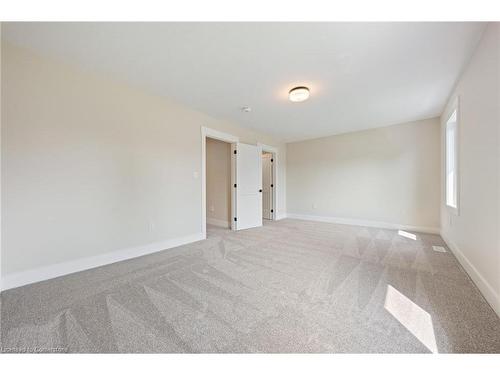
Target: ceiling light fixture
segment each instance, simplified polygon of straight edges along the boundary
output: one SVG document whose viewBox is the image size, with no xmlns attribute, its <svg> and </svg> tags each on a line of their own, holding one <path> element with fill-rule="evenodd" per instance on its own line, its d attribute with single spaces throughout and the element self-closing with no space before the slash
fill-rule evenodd
<svg viewBox="0 0 500 375">
<path fill-rule="evenodd" d="M 304 86 L 301 86 L 293 88 L 289 91 L 289 100 L 292 102 L 300 102 L 304 101 L 308 99 L 310 94 L 309 88 L 308 88 Z"/>
</svg>

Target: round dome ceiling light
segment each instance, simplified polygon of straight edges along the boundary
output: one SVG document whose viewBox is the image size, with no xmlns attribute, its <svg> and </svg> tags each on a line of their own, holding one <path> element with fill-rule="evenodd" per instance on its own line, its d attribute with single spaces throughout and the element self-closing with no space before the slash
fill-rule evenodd
<svg viewBox="0 0 500 375">
<path fill-rule="evenodd" d="M 308 99 L 310 94 L 309 88 L 308 88 L 304 86 L 301 86 L 293 88 L 289 91 L 289 100 L 292 102 L 300 102 L 304 101 Z"/>
</svg>

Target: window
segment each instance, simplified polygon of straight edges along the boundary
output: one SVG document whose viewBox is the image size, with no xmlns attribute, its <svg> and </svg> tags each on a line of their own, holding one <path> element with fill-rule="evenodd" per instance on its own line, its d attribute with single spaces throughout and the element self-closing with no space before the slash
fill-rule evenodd
<svg viewBox="0 0 500 375">
<path fill-rule="evenodd" d="M 456 214 L 458 214 L 458 112 L 458 107 L 457 105 L 446 122 L 445 136 L 446 142 L 445 146 L 446 186 L 445 196 L 446 200 L 446 205 Z"/>
</svg>

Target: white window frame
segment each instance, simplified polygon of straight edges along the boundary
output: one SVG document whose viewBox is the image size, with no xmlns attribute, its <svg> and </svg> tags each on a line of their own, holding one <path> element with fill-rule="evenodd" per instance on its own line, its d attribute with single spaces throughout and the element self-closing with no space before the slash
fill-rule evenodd
<svg viewBox="0 0 500 375">
<path fill-rule="evenodd" d="M 444 193 L 445 205 L 448 211 L 453 214 L 459 216 L 460 188 L 459 169 L 459 163 L 460 115 L 459 98 L 457 97 L 447 114 L 445 118 L 446 120 L 444 127 L 444 168 L 445 180 Z M 453 152 L 451 156 L 453 159 L 453 180 L 450 182 L 450 172 L 449 168 L 450 154 L 450 133 L 452 133 L 453 139 Z M 454 196 L 455 205 L 450 203 L 449 194 L 449 184 L 454 183 Z M 455 121 L 450 123 L 451 116 L 455 116 Z"/>
</svg>

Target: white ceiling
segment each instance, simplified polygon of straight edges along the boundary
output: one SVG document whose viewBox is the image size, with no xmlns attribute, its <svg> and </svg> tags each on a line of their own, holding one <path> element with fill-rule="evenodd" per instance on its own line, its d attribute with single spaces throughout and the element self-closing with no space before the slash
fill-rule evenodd
<svg viewBox="0 0 500 375">
<path fill-rule="evenodd" d="M 183 103 L 213 116 L 233 121 L 243 126 L 274 135 L 287 142 L 377 127 L 439 116 L 456 80 L 481 37 L 485 24 L 477 23 L 3 23 L 1 36 L 10 42 L 50 55 L 74 62 L 86 68 L 112 75 Z M 297 85 L 305 85 L 311 88 L 311 99 L 302 103 L 292 103 L 287 100 L 287 90 Z M 247 114 L 239 109 L 249 105 L 253 110 Z"/>
</svg>

